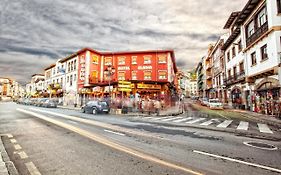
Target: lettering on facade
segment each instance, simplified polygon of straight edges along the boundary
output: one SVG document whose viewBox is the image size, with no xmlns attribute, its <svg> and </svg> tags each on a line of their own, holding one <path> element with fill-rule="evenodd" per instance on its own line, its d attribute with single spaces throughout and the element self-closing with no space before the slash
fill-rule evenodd
<svg viewBox="0 0 281 175">
<path fill-rule="evenodd" d="M 130 70 L 130 67 L 128 66 L 120 66 L 119 65 L 118 70 Z"/>
<path fill-rule="evenodd" d="M 137 83 L 137 88 L 142 89 L 154 89 L 161 90 L 161 85 L 146 84 L 143 84 L 139 83 L 138 85 Z"/>
<path fill-rule="evenodd" d="M 84 81 L 85 79 L 85 72 L 86 74 L 85 65 L 85 60 L 84 56 L 81 56 L 80 61 L 80 67 L 81 65 L 80 73 L 80 77 L 79 77 L 81 81 Z"/>
<path fill-rule="evenodd" d="M 152 70 L 152 66 L 138 66 L 138 70 Z"/>
</svg>

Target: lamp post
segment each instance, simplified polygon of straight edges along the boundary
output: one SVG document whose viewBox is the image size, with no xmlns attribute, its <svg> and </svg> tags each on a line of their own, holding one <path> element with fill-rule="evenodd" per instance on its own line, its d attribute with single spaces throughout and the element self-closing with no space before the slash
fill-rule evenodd
<svg viewBox="0 0 281 175">
<path fill-rule="evenodd" d="M 110 85 L 111 81 L 111 77 L 114 73 L 115 72 L 115 68 L 111 65 L 108 65 L 106 69 L 105 70 L 105 74 L 106 74 L 108 78 L 109 90 L 109 104 L 111 104 L 111 86 L 110 88 L 111 84 Z"/>
</svg>

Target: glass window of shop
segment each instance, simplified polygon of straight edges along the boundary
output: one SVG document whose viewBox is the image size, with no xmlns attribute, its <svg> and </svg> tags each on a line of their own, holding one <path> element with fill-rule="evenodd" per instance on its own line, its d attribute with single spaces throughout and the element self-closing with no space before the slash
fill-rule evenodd
<svg viewBox="0 0 281 175">
<path fill-rule="evenodd" d="M 144 80 L 151 80 L 152 78 L 152 72 L 150 71 L 145 71 L 144 74 Z"/>
<path fill-rule="evenodd" d="M 144 56 L 144 64 L 151 64 L 151 56 Z"/>
<path fill-rule="evenodd" d="M 167 72 L 165 71 L 159 71 L 159 80 L 163 80 L 167 79 Z"/>
</svg>

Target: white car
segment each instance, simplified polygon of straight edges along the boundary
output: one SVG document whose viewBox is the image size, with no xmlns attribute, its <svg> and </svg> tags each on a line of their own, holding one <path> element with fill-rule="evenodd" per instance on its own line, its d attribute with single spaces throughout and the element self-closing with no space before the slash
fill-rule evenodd
<svg viewBox="0 0 281 175">
<path fill-rule="evenodd" d="M 208 98 L 204 98 L 199 101 L 201 101 L 201 105 L 204 106 L 209 106 L 209 102 Z"/>
<path fill-rule="evenodd" d="M 223 109 L 223 104 L 217 99 L 210 99 L 209 101 L 209 105 L 210 109 Z"/>
</svg>

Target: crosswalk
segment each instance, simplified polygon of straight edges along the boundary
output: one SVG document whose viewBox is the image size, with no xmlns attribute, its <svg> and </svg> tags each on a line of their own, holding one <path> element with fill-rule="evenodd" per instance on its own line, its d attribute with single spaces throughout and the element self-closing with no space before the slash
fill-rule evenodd
<svg viewBox="0 0 281 175">
<path fill-rule="evenodd" d="M 201 117 L 191 117 L 177 116 L 179 117 L 173 116 L 167 116 L 165 117 L 138 117 L 136 118 L 148 121 L 161 122 L 165 122 L 183 124 L 191 124 L 203 126 L 213 126 L 219 128 L 233 128 L 233 126 L 236 130 L 247 131 L 250 129 L 250 123 L 245 121 L 224 120 L 223 119 L 211 118 L 213 119 Z M 255 127 L 258 131 L 262 133 L 273 134 L 273 132 L 267 124 L 257 123 L 256 123 Z"/>
</svg>

